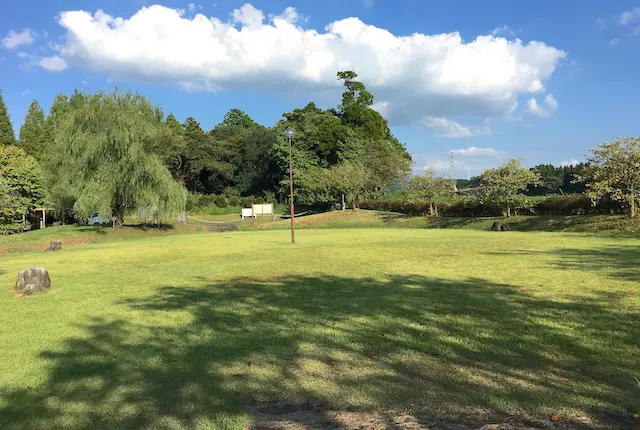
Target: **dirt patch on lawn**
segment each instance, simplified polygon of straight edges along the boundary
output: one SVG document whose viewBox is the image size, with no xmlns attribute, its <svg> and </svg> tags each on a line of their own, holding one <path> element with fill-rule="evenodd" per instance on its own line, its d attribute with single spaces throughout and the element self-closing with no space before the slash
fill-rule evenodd
<svg viewBox="0 0 640 430">
<path fill-rule="evenodd" d="M 633 429 L 635 423 L 631 417 L 618 417 L 611 419 L 598 420 L 593 417 L 561 417 L 556 423 L 550 419 L 527 419 L 519 415 L 512 416 L 493 413 L 488 410 L 472 408 L 454 416 L 443 411 L 436 411 L 418 407 L 369 411 L 335 408 L 322 401 L 310 401 L 295 403 L 275 401 L 262 401 L 253 405 L 249 410 L 254 422 L 246 430 L 299 430 L 306 429 L 385 430 L 395 429 L 412 430 L 422 429 L 463 430 L 522 430 L 545 429 L 609 429 L 613 428 Z"/>
</svg>

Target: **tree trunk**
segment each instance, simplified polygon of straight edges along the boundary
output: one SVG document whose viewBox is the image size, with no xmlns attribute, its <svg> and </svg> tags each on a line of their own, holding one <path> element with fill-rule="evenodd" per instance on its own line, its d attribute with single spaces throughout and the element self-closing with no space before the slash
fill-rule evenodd
<svg viewBox="0 0 640 430">
<path fill-rule="evenodd" d="M 434 215 L 434 211 L 433 204 L 434 203 L 430 202 L 429 207 L 429 215 L 432 216 Z"/>
<path fill-rule="evenodd" d="M 437 217 L 439 216 L 437 202 L 435 205 L 434 203 L 434 208 L 435 216 Z"/>
<path fill-rule="evenodd" d="M 507 217 L 509 218 L 511 215 L 510 207 L 507 203 Z"/>
<path fill-rule="evenodd" d="M 631 195 L 630 203 L 631 217 L 634 218 L 635 216 L 635 192 L 632 192 Z"/>
</svg>

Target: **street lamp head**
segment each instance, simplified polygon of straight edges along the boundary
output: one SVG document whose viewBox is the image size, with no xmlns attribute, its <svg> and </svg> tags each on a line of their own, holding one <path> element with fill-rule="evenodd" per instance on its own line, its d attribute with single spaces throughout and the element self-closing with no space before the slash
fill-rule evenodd
<svg viewBox="0 0 640 430">
<path fill-rule="evenodd" d="M 291 129 L 289 128 L 285 130 L 284 133 L 287 137 L 292 137 L 294 135 L 294 131 Z"/>
</svg>

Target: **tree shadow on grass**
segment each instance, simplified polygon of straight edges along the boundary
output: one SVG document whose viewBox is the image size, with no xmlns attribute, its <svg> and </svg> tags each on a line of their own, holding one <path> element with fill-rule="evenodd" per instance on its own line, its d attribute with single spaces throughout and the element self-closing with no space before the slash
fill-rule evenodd
<svg viewBox="0 0 640 430">
<path fill-rule="evenodd" d="M 487 255 L 516 255 L 549 258 L 545 263 L 560 269 L 587 271 L 593 271 L 606 274 L 615 278 L 636 282 L 640 281 L 640 267 L 638 263 L 640 259 L 640 247 L 634 247 L 626 245 L 612 245 L 595 248 L 561 248 L 550 251 L 526 250 L 516 250 L 501 252 L 488 252 Z"/>
<path fill-rule="evenodd" d="M 381 413 L 382 426 L 401 426 L 405 407 L 417 426 L 443 428 L 452 423 L 476 426 L 496 421 L 540 426 L 554 412 L 573 428 L 632 428 L 631 412 L 640 409 L 640 391 L 634 380 L 640 353 L 640 319 L 619 309 L 619 297 L 603 294 L 595 299 L 583 298 L 575 302 L 555 302 L 520 291 L 517 287 L 475 279 L 455 281 L 418 276 L 396 276 L 383 279 L 312 276 L 265 279 L 244 278 L 213 282 L 205 281 L 198 287 L 161 286 L 153 296 L 119 302 L 132 316 L 127 319 L 97 318 L 87 323 L 85 336 L 67 339 L 59 350 L 42 352 L 40 358 L 50 363 L 49 373 L 41 386 L 0 391 L 0 428 L 224 428 L 278 428 L 284 419 L 294 428 L 359 428 L 360 423 L 343 421 L 350 412 Z"/>
</svg>

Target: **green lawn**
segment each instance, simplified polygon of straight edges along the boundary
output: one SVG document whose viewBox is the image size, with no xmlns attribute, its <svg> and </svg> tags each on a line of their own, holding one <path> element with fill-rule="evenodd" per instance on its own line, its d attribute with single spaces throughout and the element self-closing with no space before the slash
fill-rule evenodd
<svg viewBox="0 0 640 430">
<path fill-rule="evenodd" d="M 237 428 L 281 421 L 300 428 L 355 427 L 363 421 L 390 428 L 402 422 L 439 428 L 453 422 L 471 425 L 506 422 L 540 425 L 556 414 L 570 428 L 633 428 L 632 413 L 640 413 L 640 296 L 629 291 L 638 289 L 640 240 L 557 233 L 494 233 L 470 230 L 389 229 L 300 230 L 296 245 L 288 244 L 288 231 L 272 231 L 170 235 L 80 245 L 55 253 L 34 252 L 0 255 L 0 422 L 1 429 L 106 428 Z M 51 271 L 53 293 L 37 297 L 17 298 L 10 292 L 18 269 L 41 264 Z"/>
</svg>

